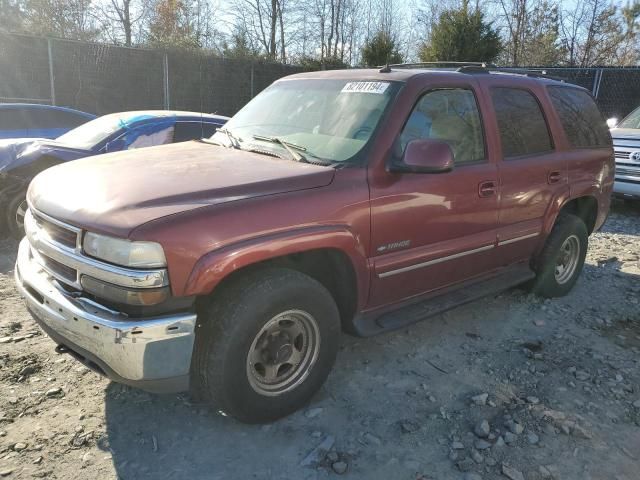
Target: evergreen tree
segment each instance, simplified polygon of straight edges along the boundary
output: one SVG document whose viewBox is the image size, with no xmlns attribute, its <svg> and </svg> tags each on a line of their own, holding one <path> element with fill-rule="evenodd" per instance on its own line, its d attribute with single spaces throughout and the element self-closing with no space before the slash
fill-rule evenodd
<svg viewBox="0 0 640 480">
<path fill-rule="evenodd" d="M 419 56 L 422 61 L 494 61 L 498 56 L 502 48 L 501 42 L 498 34 L 489 22 L 485 22 L 483 13 L 477 8 L 471 10 L 467 1 L 463 1 L 462 7 L 443 11 L 433 26 L 429 40 L 423 44 L 419 52 Z"/>
<path fill-rule="evenodd" d="M 388 64 L 393 64 L 402 63 L 403 59 L 401 54 L 399 53 L 398 46 L 394 38 L 387 31 L 380 30 L 370 39 L 363 46 L 361 54 L 363 63 L 367 66 L 378 66 Z"/>
</svg>

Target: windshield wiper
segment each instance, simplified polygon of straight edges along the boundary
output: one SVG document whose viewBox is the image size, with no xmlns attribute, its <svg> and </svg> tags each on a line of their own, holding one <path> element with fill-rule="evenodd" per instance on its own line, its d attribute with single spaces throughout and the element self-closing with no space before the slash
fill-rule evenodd
<svg viewBox="0 0 640 480">
<path fill-rule="evenodd" d="M 295 150 L 299 150 L 305 152 L 308 150 L 304 147 L 288 141 L 276 136 L 268 136 L 258 135 L 254 134 L 252 137 L 257 140 L 265 141 L 282 145 L 291 155 L 296 161 L 301 162 L 308 162 L 305 156 Z"/>
<path fill-rule="evenodd" d="M 219 128 L 215 131 L 220 132 L 221 132 L 227 135 L 228 140 L 229 139 L 231 147 L 235 149 L 240 149 L 240 141 L 231 131 L 224 127 L 221 128 Z"/>
</svg>

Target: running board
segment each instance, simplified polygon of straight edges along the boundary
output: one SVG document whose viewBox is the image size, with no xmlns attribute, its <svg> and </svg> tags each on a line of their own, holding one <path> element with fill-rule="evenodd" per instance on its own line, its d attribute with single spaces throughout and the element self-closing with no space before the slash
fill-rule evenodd
<svg viewBox="0 0 640 480">
<path fill-rule="evenodd" d="M 362 336 L 369 336 L 404 327 L 469 302 L 498 293 L 533 279 L 535 275 L 528 265 L 520 264 L 489 276 L 483 276 L 451 287 L 440 293 L 433 293 L 428 298 L 382 313 L 374 311 L 359 315 L 353 320 L 353 326 L 356 334 Z"/>
</svg>

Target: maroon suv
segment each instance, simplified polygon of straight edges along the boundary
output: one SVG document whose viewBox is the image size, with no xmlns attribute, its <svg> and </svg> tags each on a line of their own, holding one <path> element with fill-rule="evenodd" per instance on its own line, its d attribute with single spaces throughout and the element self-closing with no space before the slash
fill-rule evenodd
<svg viewBox="0 0 640 480">
<path fill-rule="evenodd" d="M 192 391 L 243 422 L 264 422 L 286 415 L 307 402 L 329 374 L 335 359 L 341 330 L 365 336 L 398 328 L 473 299 L 524 283 L 543 297 L 563 296 L 573 288 L 583 266 L 589 235 L 603 224 L 608 212 L 614 176 L 614 161 L 609 130 L 587 90 L 553 80 L 470 67 L 451 69 L 389 68 L 379 70 L 351 70 L 297 74 L 276 82 L 249 103 L 210 139 L 111 154 L 54 167 L 36 176 L 28 192 L 29 211 L 15 271 L 17 284 L 37 322 L 60 346 L 111 379 L 152 391 Z"/>
</svg>

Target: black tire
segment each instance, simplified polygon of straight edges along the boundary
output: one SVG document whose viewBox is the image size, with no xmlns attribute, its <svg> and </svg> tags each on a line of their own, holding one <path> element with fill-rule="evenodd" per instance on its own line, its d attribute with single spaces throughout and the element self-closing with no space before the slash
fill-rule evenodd
<svg viewBox="0 0 640 480">
<path fill-rule="evenodd" d="M 18 240 L 22 239 L 25 235 L 23 221 L 18 224 L 17 217 L 18 211 L 26 201 L 25 192 L 21 191 L 10 196 L 5 213 L 5 219 L 4 219 L 9 235 Z"/>
<path fill-rule="evenodd" d="M 334 364 L 339 344 L 340 322 L 338 309 L 330 293 L 319 282 L 297 271 L 278 268 L 272 268 L 242 275 L 221 286 L 221 291 L 215 293 L 210 303 L 199 312 L 192 366 L 192 387 L 197 398 L 210 402 L 217 408 L 241 421 L 248 423 L 260 423 L 269 422 L 290 414 L 306 404 L 323 384 Z M 299 374 L 289 390 L 269 395 L 257 390 L 253 385 L 259 384 L 257 370 L 261 363 L 251 364 L 249 353 L 257 350 L 253 344 L 264 344 L 279 336 L 265 331 L 259 338 L 259 334 L 284 312 L 305 312 L 314 319 L 319 340 L 314 361 L 309 360 L 307 375 Z M 289 346 L 295 349 L 293 340 Z"/>
<path fill-rule="evenodd" d="M 584 263 L 588 246 L 588 233 L 585 223 L 577 216 L 570 214 L 560 214 L 552 230 L 540 255 L 537 259 L 534 266 L 536 277 L 532 284 L 532 291 L 539 296 L 549 298 L 565 296 L 569 293 L 575 284 L 582 270 Z M 566 268 L 561 265 L 568 254 L 566 248 L 572 249 L 571 245 L 577 245 L 579 249 L 575 255 L 575 265 L 570 261 L 572 268 Z"/>
</svg>

